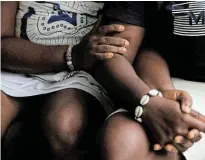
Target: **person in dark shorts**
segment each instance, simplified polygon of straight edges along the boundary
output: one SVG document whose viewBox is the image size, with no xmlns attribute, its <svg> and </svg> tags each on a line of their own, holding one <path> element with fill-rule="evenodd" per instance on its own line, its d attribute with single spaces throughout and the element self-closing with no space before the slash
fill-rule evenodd
<svg viewBox="0 0 205 160">
<path fill-rule="evenodd" d="M 159 78 L 163 78 L 161 69 L 154 69 L 158 65 L 157 64 L 150 66 L 145 61 L 141 61 L 136 53 L 141 52 L 141 49 L 150 43 L 146 38 L 143 44 L 138 43 L 141 34 L 136 32 L 137 28 L 144 28 L 146 36 L 150 36 L 154 35 L 150 30 L 158 27 L 156 23 L 158 19 L 152 19 L 156 14 L 154 6 L 158 7 L 158 4 L 153 3 L 145 3 L 145 7 L 142 2 L 113 2 L 105 9 L 104 18 L 111 18 L 113 21 L 104 21 L 108 24 L 114 22 L 125 26 L 125 31 L 118 34 L 114 34 L 113 36 L 126 38 L 130 43 L 126 53 L 124 56 L 115 56 L 115 58 L 105 61 L 99 62 L 95 67 L 94 77 L 99 81 L 110 94 L 115 101 L 116 108 L 120 108 L 111 114 L 107 119 L 103 130 L 101 142 L 102 158 L 112 160 L 119 159 L 138 159 L 142 160 L 147 159 L 157 160 L 164 159 L 169 160 L 183 159 L 180 153 L 191 147 L 193 143 L 200 140 L 200 132 L 205 132 L 205 116 L 194 110 L 190 111 L 191 104 L 186 104 L 192 101 L 189 94 L 187 92 L 175 90 L 166 92 L 159 87 L 150 85 L 142 75 L 144 74 L 152 80 L 152 74 L 157 74 Z M 133 61 L 136 66 L 140 64 L 148 66 L 143 68 L 133 67 Z M 155 70 L 152 72 L 150 71 L 144 72 L 144 68 L 148 67 Z M 163 147 L 167 152 L 161 154 L 156 150 L 161 150 Z M 164 79 L 162 79 L 159 84 L 163 85 Z M 145 60 L 150 60 L 148 55 Z M 151 63 L 156 60 L 151 58 Z M 185 140 L 183 144 L 182 138 Z M 157 39 L 152 40 L 157 42 Z M 156 26 L 152 27 L 154 23 Z M 170 83 L 169 76 L 168 79 Z"/>
<path fill-rule="evenodd" d="M 145 83 L 154 88 L 159 88 L 166 95 L 170 98 L 177 99 L 201 113 L 195 115 L 199 118 L 201 114 L 205 115 L 204 99 L 205 85 L 205 1 L 187 2 L 161 2 L 149 4 L 148 8 L 152 6 L 152 15 L 149 15 L 153 21 L 149 22 L 147 37 L 145 39 L 144 48 L 138 56 L 135 64 L 135 68 L 140 77 Z M 194 159 L 201 160 L 205 159 L 205 155 L 203 149 L 205 146 L 205 139 L 203 133 L 202 139 L 188 150 L 181 150 L 182 151 L 186 151 L 184 154 L 186 159 L 190 160 Z M 191 144 L 186 137 L 179 138 L 187 145 Z M 198 139 L 199 130 L 195 130 L 195 139 Z M 175 144 L 174 151 L 177 147 L 180 150 L 180 147 Z"/>
</svg>

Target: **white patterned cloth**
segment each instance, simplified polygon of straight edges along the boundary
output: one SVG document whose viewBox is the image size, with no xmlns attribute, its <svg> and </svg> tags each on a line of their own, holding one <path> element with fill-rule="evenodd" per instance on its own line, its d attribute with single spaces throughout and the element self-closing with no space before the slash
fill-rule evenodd
<svg viewBox="0 0 205 160">
<path fill-rule="evenodd" d="M 19 9 L 17 13 L 16 20 L 16 36 L 24 39 L 28 39 L 32 42 L 39 44 L 46 45 L 74 45 L 80 42 L 85 35 L 90 32 L 98 18 L 98 12 L 102 9 L 104 5 L 103 3 L 95 2 L 71 1 L 63 1 L 65 2 L 57 1 L 36 2 L 32 1 L 19 1 Z"/>
<path fill-rule="evenodd" d="M 108 97 L 106 92 L 103 88 L 92 76 L 87 73 L 83 71 L 75 72 L 68 72 L 66 71 L 55 74 L 51 73 L 51 74 L 32 75 L 16 74 L 2 71 L 1 75 L 1 90 L 7 94 L 13 97 L 25 97 L 38 95 L 45 94 L 61 90 L 68 88 L 73 88 L 82 90 L 90 94 L 100 101 L 103 106 L 108 115 L 109 114 L 113 112 L 113 105 L 111 101 Z"/>
<path fill-rule="evenodd" d="M 29 1 L 19 1 L 19 7 L 16 18 L 16 36 L 31 41 L 31 42 L 43 45 L 74 45 L 78 44 L 85 35 L 91 31 L 95 24 L 98 19 L 98 12 L 103 8 L 104 4 L 99 2 L 66 1 L 62 2 L 58 1 L 35 2 Z M 76 72 L 72 72 L 64 71 L 57 73 L 35 74 L 30 75 L 11 73 L 12 72 L 1 71 L 1 90 L 8 95 L 15 97 L 25 97 L 38 95 L 45 94 L 57 91 L 68 88 L 74 88 L 82 90 L 92 95 L 99 100 L 104 107 L 106 112 L 109 114 L 113 111 L 112 106 L 113 106 L 105 91 L 101 86 L 92 76 L 87 73 L 82 71 Z"/>
</svg>

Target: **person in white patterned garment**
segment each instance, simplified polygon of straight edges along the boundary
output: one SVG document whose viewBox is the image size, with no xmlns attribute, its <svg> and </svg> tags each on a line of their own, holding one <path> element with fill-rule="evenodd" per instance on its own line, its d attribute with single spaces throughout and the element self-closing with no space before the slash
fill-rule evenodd
<svg viewBox="0 0 205 160">
<path fill-rule="evenodd" d="M 108 114 L 112 113 L 107 119 L 102 131 L 101 144 L 101 155 L 103 159 L 109 160 L 122 159 L 127 159 L 131 160 L 135 158 L 159 160 L 164 159 L 181 159 L 181 154 L 166 154 L 162 155 L 150 149 L 152 144 L 147 139 L 151 138 L 162 145 L 174 142 L 170 141 L 177 135 L 184 135 L 189 133 L 187 128 L 195 128 L 200 131 L 204 131 L 205 125 L 199 118 L 186 114 L 182 113 L 178 103 L 171 100 L 157 96 L 151 99 L 144 109 L 142 119 L 143 125 L 134 120 L 133 111 L 139 103 L 142 96 L 148 93 L 151 88 L 138 77 L 132 65 L 143 38 L 145 25 L 144 20 L 144 11 L 143 2 L 111 2 L 107 4 L 103 13 L 102 25 L 108 25 L 101 28 L 87 39 L 81 37 L 91 31 L 96 21 L 97 10 L 102 8 L 102 3 L 92 2 L 71 2 L 19 2 L 19 8 L 17 2 L 7 2 L 2 4 L 2 53 L 2 91 L 2 136 L 7 127 L 19 111 L 25 97 L 31 97 L 35 98 L 35 95 L 45 95 L 45 101 L 42 107 L 44 112 L 42 119 L 44 130 L 56 159 L 80 159 L 76 147 L 83 135 L 89 121 L 90 115 L 87 114 L 89 109 L 93 110 L 90 104 L 94 100 L 93 96 L 99 100 Z M 92 69 L 92 75 L 105 87 L 116 102 L 114 107 L 103 88 L 88 74 L 90 66 Z M 93 56 L 103 60 L 97 62 L 92 68 L 92 60 Z M 145 132 L 148 127 L 155 136 L 154 138 Z M 126 108 L 113 113 L 113 111 L 120 107 Z M 124 26 L 114 25 L 111 24 L 121 24 Z M 91 114 L 98 115 L 97 111 Z M 81 69 L 85 71 L 76 71 Z M 78 43 L 82 38 L 82 42 Z M 94 106 L 96 110 L 97 105 Z"/>
<path fill-rule="evenodd" d="M 95 111 L 97 107 L 104 106 L 105 110 L 108 114 L 113 111 L 112 104 L 105 91 L 92 77 L 89 73 L 92 66 L 97 60 L 109 59 L 113 57 L 115 53 L 120 54 L 124 54 L 128 44 L 127 40 L 120 38 L 113 38 L 105 35 L 108 33 L 120 32 L 124 30 L 124 26 L 114 25 L 110 25 L 99 28 L 94 35 L 90 34 L 97 28 L 99 16 L 104 4 L 96 2 L 77 2 L 73 1 L 59 2 L 25 2 L 2 2 L 1 9 L 2 30 L 1 35 L 2 44 L 1 47 L 2 65 L 1 78 L 1 98 L 2 102 L 1 113 L 1 136 L 3 136 L 9 126 L 21 110 L 24 105 L 25 100 L 38 98 L 39 96 L 44 97 L 44 101 L 37 105 L 42 105 L 43 114 L 42 119 L 42 124 L 52 150 L 57 159 L 72 157 L 72 159 L 79 157 L 75 151 L 76 146 L 82 138 L 88 125 L 88 121 L 92 121 L 88 115 L 88 110 Z M 108 53 L 107 49 L 114 53 Z"/>
</svg>

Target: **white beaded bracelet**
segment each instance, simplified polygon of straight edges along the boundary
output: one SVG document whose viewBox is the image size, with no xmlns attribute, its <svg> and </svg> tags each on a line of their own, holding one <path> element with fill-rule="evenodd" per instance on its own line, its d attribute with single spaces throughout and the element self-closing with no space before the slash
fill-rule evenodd
<svg viewBox="0 0 205 160">
<path fill-rule="evenodd" d="M 135 108 L 135 120 L 139 121 L 137 122 L 142 122 L 142 119 L 140 117 L 142 116 L 143 112 L 143 106 L 144 106 L 149 103 L 150 97 L 153 97 L 158 96 L 163 97 L 162 93 L 159 91 L 155 89 L 151 89 L 153 90 L 150 90 L 147 94 L 142 97 L 140 101 L 140 105 Z"/>
<path fill-rule="evenodd" d="M 74 67 L 72 61 L 72 53 L 71 55 L 73 46 L 69 45 L 69 46 L 65 54 L 66 64 L 70 71 L 73 71 L 74 69 Z"/>
</svg>

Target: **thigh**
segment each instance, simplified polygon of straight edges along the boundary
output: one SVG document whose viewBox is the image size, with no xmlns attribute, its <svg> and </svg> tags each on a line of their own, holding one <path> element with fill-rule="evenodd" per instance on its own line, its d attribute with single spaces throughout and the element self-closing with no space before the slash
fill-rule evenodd
<svg viewBox="0 0 205 160">
<path fill-rule="evenodd" d="M 11 97 L 7 95 L 3 92 L 1 90 L 1 136 L 3 136 L 6 130 L 12 121 L 13 120 L 15 119 L 22 107 L 23 103 L 23 102 L 22 98 L 17 98 Z"/>
</svg>

